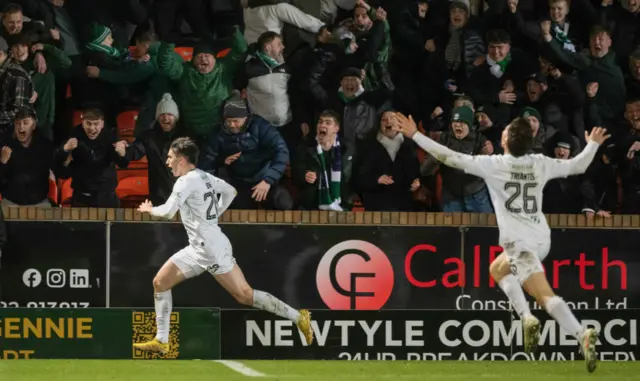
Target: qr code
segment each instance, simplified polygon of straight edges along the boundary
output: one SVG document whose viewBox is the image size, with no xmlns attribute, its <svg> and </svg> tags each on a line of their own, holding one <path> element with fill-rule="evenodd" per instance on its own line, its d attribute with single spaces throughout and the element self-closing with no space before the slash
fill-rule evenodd
<svg viewBox="0 0 640 381">
<path fill-rule="evenodd" d="M 138 343 L 150 341 L 155 337 L 156 329 L 156 319 L 155 312 L 132 312 L 132 319 L 133 343 Z M 146 352 L 133 348 L 133 359 L 176 359 L 179 355 L 179 312 L 172 312 L 170 319 L 169 346 L 169 352 L 164 355 Z"/>
</svg>

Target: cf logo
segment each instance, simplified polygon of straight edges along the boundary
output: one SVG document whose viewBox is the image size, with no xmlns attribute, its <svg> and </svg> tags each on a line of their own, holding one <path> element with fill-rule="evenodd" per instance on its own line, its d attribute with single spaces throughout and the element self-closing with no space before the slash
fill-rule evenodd
<svg viewBox="0 0 640 381">
<path fill-rule="evenodd" d="M 324 302 L 330 309 L 351 310 L 377 310 L 383 307 L 389 298 L 393 287 L 393 270 L 385 253 L 374 245 L 365 241 L 352 240 L 339 243 L 327 251 L 321 260 L 317 270 L 316 279 L 319 293 Z"/>
</svg>

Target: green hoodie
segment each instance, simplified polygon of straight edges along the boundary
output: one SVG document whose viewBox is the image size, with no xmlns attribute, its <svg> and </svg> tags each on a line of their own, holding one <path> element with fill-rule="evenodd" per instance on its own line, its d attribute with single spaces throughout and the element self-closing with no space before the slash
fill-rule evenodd
<svg viewBox="0 0 640 381">
<path fill-rule="evenodd" d="M 173 93 L 172 82 L 169 77 L 160 71 L 159 62 L 160 42 L 156 42 L 151 45 L 147 53 L 150 57 L 149 62 L 142 62 L 132 66 L 129 70 L 100 70 L 99 79 L 105 82 L 117 85 L 133 85 L 141 83 L 148 82 L 149 88 L 145 96 L 144 102 L 141 106 L 136 125 L 136 134 L 151 127 L 156 117 L 155 112 L 156 106 L 165 92 Z M 182 57 L 177 53 L 173 51 L 174 58 L 183 61 Z"/>
<path fill-rule="evenodd" d="M 224 57 L 217 60 L 214 68 L 210 73 L 204 74 L 199 73 L 192 62 L 185 62 L 173 54 L 174 44 L 162 43 L 159 54 L 159 69 L 177 84 L 177 101 L 180 109 L 182 125 L 186 128 L 186 133 L 192 136 L 203 137 L 208 137 L 218 129 L 222 119 L 222 110 L 224 102 L 230 95 L 233 88 L 233 81 L 236 71 L 244 62 L 247 45 L 242 33 L 236 28 L 233 38 L 230 53 Z"/>
</svg>

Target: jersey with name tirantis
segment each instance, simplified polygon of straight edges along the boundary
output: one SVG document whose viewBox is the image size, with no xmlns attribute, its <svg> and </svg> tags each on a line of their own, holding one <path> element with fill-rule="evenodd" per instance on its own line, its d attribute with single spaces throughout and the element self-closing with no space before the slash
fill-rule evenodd
<svg viewBox="0 0 640 381">
<path fill-rule="evenodd" d="M 589 143 L 581 153 L 572 159 L 564 160 L 551 158 L 540 154 L 533 154 L 516 157 L 509 155 L 467 155 L 453 151 L 421 135 L 414 138 L 421 147 L 431 153 L 440 161 L 449 166 L 463 170 L 469 174 L 477 176 L 485 180 L 493 203 L 500 234 L 500 243 L 519 241 L 537 243 L 548 242 L 550 238 L 550 230 L 542 210 L 543 189 L 549 180 L 584 173 L 595 156 L 599 145 L 593 142 Z"/>
<path fill-rule="evenodd" d="M 194 169 L 179 178 L 174 185 L 172 193 L 165 204 L 154 208 L 151 214 L 158 217 L 172 218 L 178 210 L 190 242 L 206 240 L 211 239 L 212 235 L 220 232 L 218 225 L 218 218 L 228 208 L 236 194 L 236 189 L 224 181 L 200 169 Z"/>
</svg>

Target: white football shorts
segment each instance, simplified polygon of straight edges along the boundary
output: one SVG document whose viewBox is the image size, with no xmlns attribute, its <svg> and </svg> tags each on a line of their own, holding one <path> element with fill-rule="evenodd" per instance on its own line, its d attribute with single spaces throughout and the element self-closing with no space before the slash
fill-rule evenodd
<svg viewBox="0 0 640 381">
<path fill-rule="evenodd" d="M 220 233 L 210 239 L 191 242 L 191 244 L 174 254 L 170 259 L 181 271 L 187 279 L 198 276 L 204 272 L 208 272 L 212 275 L 225 274 L 232 270 L 236 262 L 234 258 L 230 241 L 224 234 Z"/>
<path fill-rule="evenodd" d="M 542 262 L 548 254 L 550 249 L 550 241 L 545 241 L 536 243 L 532 243 L 524 241 L 508 242 L 503 245 L 510 267 L 511 273 L 516 276 L 521 284 L 523 283 L 532 275 L 539 272 L 544 272 Z"/>
</svg>

